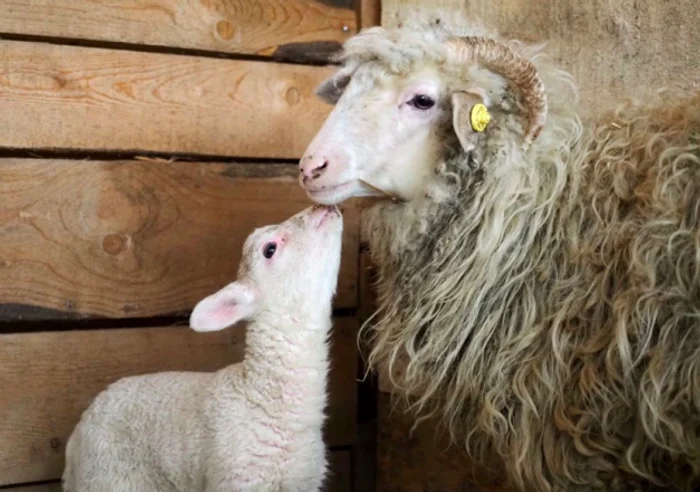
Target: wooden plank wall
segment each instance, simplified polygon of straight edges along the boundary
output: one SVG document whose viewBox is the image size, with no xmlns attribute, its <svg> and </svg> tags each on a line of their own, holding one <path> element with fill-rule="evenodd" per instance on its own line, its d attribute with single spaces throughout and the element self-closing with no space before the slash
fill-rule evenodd
<svg viewBox="0 0 700 492">
<path fill-rule="evenodd" d="M 0 32 L 13 34 L 43 36 L 75 40 L 100 41 L 141 46 L 176 48 L 220 53 L 268 56 L 278 59 L 325 62 L 327 55 L 338 48 L 343 41 L 356 30 L 356 15 L 347 0 L 267 0 L 255 2 L 244 0 L 160 0 L 154 3 L 141 0 L 129 2 L 113 2 L 61 0 L 4 0 L 0 6 Z"/>
<path fill-rule="evenodd" d="M 395 27 L 415 12 L 417 6 L 435 18 L 437 9 L 445 9 L 445 15 L 465 15 L 471 18 L 480 18 L 507 36 L 534 42 L 548 41 L 548 52 L 577 78 L 581 88 L 581 105 L 584 116 L 590 117 L 617 104 L 627 97 L 642 99 L 663 86 L 673 90 L 700 90 L 700 38 L 697 34 L 697 27 L 700 23 L 700 4 L 693 0 L 680 0 L 676 2 L 661 2 L 653 0 L 596 0 L 589 2 L 566 0 L 557 2 L 520 0 L 432 0 L 430 4 L 422 0 L 382 0 L 381 20 L 384 27 Z M 498 485 L 498 478 L 471 464 L 459 449 L 450 447 L 446 438 L 433 423 L 423 423 L 416 432 L 411 433 L 412 419 L 398 410 L 394 411 L 388 394 L 393 387 L 381 373 L 379 378 L 377 490 L 385 492 L 416 492 L 429 490 L 439 492 L 506 490 Z M 474 484 L 477 479 L 482 487 Z"/>
<path fill-rule="evenodd" d="M 313 96 L 314 87 L 332 71 L 327 58 L 360 28 L 360 12 L 350 0 L 140 0 L 104 2 L 90 0 L 0 1 L 0 234 L 0 468 L 0 489 L 33 492 L 59 490 L 65 442 L 79 417 L 96 393 L 120 377 L 166 370 L 214 370 L 241 360 L 245 332 L 242 326 L 214 334 L 196 334 L 186 327 L 188 313 L 198 300 L 234 279 L 243 241 L 255 227 L 278 222 L 310 205 L 296 181 L 296 162 L 330 109 Z M 345 207 L 345 236 L 333 332 L 329 419 L 325 434 L 331 450 L 332 473 L 328 491 L 352 490 L 357 434 L 357 356 L 355 338 L 358 326 L 358 208 L 352 202 Z"/>
</svg>

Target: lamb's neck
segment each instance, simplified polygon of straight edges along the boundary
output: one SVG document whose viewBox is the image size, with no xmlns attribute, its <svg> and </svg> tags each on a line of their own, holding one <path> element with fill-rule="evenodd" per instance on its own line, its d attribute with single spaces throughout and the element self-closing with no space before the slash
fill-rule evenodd
<svg viewBox="0 0 700 492">
<path fill-rule="evenodd" d="M 272 312 L 263 313 L 252 323 L 248 326 L 246 338 L 246 353 L 243 365 L 246 389 L 251 397 L 260 403 L 275 402 L 275 407 L 288 409 L 297 412 L 302 408 L 318 407 L 320 410 L 325 405 L 326 383 L 329 365 L 327 340 L 331 326 L 330 307 L 327 313 L 296 316 Z"/>
</svg>

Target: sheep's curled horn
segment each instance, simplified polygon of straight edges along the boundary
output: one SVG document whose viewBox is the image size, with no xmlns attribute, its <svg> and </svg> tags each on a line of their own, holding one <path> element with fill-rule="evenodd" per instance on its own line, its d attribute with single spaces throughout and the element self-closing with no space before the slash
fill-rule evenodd
<svg viewBox="0 0 700 492">
<path fill-rule="evenodd" d="M 447 45 L 460 62 L 468 63 L 475 62 L 511 81 L 521 94 L 528 113 L 528 126 L 525 136 L 525 145 L 529 146 L 538 136 L 546 120 L 547 104 L 544 85 L 534 65 L 522 56 L 504 44 L 495 40 L 481 37 L 461 37 L 448 40 Z"/>
</svg>

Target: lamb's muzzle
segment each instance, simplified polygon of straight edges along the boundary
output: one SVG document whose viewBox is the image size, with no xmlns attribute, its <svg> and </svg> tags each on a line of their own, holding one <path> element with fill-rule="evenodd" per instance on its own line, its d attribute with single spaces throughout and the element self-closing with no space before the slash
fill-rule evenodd
<svg viewBox="0 0 700 492">
<path fill-rule="evenodd" d="M 308 216 L 311 223 L 315 228 L 321 227 L 326 221 L 329 216 L 340 217 L 341 215 L 340 211 L 338 207 L 334 205 L 326 206 L 328 205 L 315 205 L 311 210 Z"/>
<path fill-rule="evenodd" d="M 544 85 L 536 69 L 532 63 L 501 42 L 491 39 L 480 37 L 473 36 L 469 37 L 452 38 L 447 42 L 447 46 L 455 57 L 466 63 L 475 62 L 511 81 L 523 97 L 528 115 L 528 125 L 525 136 L 525 145 L 529 146 L 538 136 L 545 122 L 547 113 L 547 102 Z"/>
</svg>

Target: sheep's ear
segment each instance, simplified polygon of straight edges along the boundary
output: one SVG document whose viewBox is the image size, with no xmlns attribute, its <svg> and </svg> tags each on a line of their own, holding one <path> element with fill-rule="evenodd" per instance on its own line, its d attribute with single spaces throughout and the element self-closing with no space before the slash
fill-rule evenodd
<svg viewBox="0 0 700 492">
<path fill-rule="evenodd" d="M 462 147 L 468 152 L 474 149 L 478 135 L 486 129 L 490 120 L 490 116 L 487 107 L 487 101 L 484 94 L 479 91 L 471 91 L 456 92 L 452 94 L 453 120 L 454 129 Z"/>
<path fill-rule="evenodd" d="M 325 80 L 316 90 L 316 95 L 326 103 L 334 105 L 337 103 L 350 82 L 351 76 L 348 74 L 339 72 Z"/>
<path fill-rule="evenodd" d="M 199 332 L 217 331 L 249 318 L 254 314 L 257 306 L 257 298 L 255 290 L 244 282 L 235 282 L 228 285 L 219 291 L 205 298 L 196 305 L 190 317 L 190 327 Z"/>
</svg>

